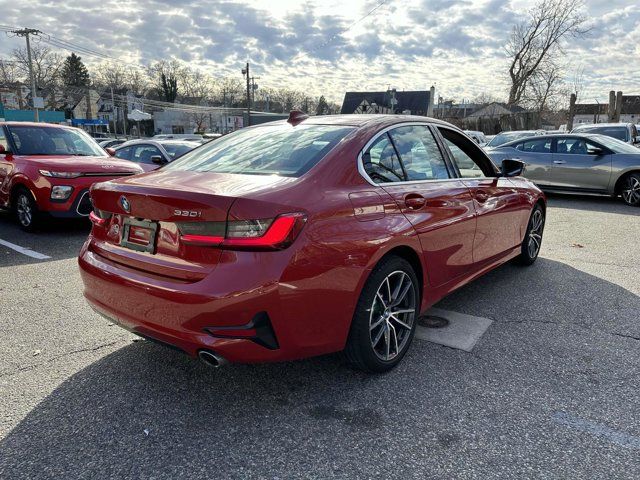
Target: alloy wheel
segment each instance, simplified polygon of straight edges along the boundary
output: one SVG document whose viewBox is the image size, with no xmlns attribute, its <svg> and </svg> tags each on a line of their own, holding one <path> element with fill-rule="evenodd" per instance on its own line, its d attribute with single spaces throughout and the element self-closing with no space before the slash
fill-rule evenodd
<svg viewBox="0 0 640 480">
<path fill-rule="evenodd" d="M 16 211 L 19 222 L 25 227 L 31 225 L 33 217 L 33 211 L 30 199 L 24 193 L 20 193 L 17 199 L 16 206 Z"/>
<path fill-rule="evenodd" d="M 622 191 L 622 196 L 625 202 L 631 205 L 636 205 L 640 203 L 640 180 L 633 176 L 627 177 L 624 187 Z"/>
<path fill-rule="evenodd" d="M 370 310 L 369 326 L 371 345 L 377 357 L 384 361 L 391 361 L 402 352 L 410 339 L 414 321 L 417 300 L 412 278 L 405 271 L 398 270 L 387 275 L 378 288 Z"/>
<path fill-rule="evenodd" d="M 544 216 L 541 209 L 536 209 L 533 214 L 530 221 L 529 237 L 527 246 L 528 252 L 530 258 L 536 258 L 540 250 L 544 223 Z"/>
</svg>

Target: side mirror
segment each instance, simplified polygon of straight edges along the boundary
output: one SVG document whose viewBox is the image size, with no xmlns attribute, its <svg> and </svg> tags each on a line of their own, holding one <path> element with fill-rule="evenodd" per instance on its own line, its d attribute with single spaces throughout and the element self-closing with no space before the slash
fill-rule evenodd
<svg viewBox="0 0 640 480">
<path fill-rule="evenodd" d="M 110 155 L 108 156 L 115 156 L 116 154 L 116 152 L 114 148 L 108 147 L 104 150 Z"/>
<path fill-rule="evenodd" d="M 0 155 L 7 154 L 11 152 L 8 152 L 4 146 L 5 145 L 0 144 Z"/>
<path fill-rule="evenodd" d="M 588 154 L 597 156 L 602 155 L 604 154 L 604 150 L 601 148 L 595 147 L 588 149 Z"/>
<path fill-rule="evenodd" d="M 151 161 L 156 164 L 162 165 L 166 163 L 167 163 L 162 156 L 158 155 L 154 155 L 150 157 L 150 159 Z"/>
<path fill-rule="evenodd" d="M 519 160 L 507 159 L 503 159 L 500 170 L 502 177 L 515 177 L 520 176 L 524 173 L 526 164 Z"/>
</svg>

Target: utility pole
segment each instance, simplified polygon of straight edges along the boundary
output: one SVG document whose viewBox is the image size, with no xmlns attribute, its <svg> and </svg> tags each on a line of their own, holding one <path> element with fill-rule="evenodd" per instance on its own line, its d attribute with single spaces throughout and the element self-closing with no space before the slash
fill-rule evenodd
<svg viewBox="0 0 640 480">
<path fill-rule="evenodd" d="M 252 104 L 255 104 L 255 91 L 257 90 L 258 86 L 255 82 L 255 80 L 260 79 L 260 77 L 251 77 L 251 98 Z"/>
<path fill-rule="evenodd" d="M 117 119 L 115 102 L 114 97 L 113 87 L 110 88 L 111 93 L 112 107 L 113 120 L 114 130 L 114 134 L 116 139 L 118 138 L 117 131 Z"/>
<path fill-rule="evenodd" d="M 247 108 L 247 126 L 251 126 L 251 98 L 250 81 L 251 83 L 250 74 L 250 69 L 249 62 L 246 62 L 246 68 L 242 69 L 242 73 L 246 76 L 246 86 Z"/>
<path fill-rule="evenodd" d="M 42 32 L 36 29 L 24 28 L 20 30 L 15 30 L 11 32 L 15 34 L 26 38 L 27 53 L 28 59 L 28 63 L 31 86 L 32 107 L 34 112 L 34 118 L 35 122 L 39 122 L 39 113 L 35 103 L 35 99 L 37 95 L 35 77 L 33 71 L 32 59 L 30 43 L 30 35 L 38 35 Z"/>
</svg>

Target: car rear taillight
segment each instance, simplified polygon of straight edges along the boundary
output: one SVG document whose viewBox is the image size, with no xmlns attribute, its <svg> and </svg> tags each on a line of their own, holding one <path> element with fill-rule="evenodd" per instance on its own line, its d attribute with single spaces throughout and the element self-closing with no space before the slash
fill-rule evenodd
<svg viewBox="0 0 640 480">
<path fill-rule="evenodd" d="M 102 226 L 111 218 L 112 214 L 107 212 L 102 211 L 94 208 L 94 210 L 90 212 L 89 217 L 90 221 L 95 225 Z"/>
<path fill-rule="evenodd" d="M 177 224 L 184 243 L 207 246 L 217 246 L 233 249 L 258 249 L 273 250 L 285 248 L 292 244 L 302 229 L 306 221 L 306 216 L 301 213 L 282 214 L 272 219 L 245 220 L 224 222 L 184 222 Z"/>
</svg>

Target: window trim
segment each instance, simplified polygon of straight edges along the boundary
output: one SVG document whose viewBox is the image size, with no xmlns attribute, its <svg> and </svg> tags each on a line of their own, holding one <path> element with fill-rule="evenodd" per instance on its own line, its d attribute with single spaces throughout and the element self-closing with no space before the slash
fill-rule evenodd
<svg viewBox="0 0 640 480">
<path fill-rule="evenodd" d="M 490 157 L 485 152 L 483 149 L 473 142 L 475 148 L 479 149 L 487 162 L 492 167 L 493 175 L 481 177 L 476 177 L 479 179 L 494 179 L 500 177 L 500 170 Z M 450 161 L 454 166 L 454 168 L 459 180 L 471 180 L 474 178 L 462 177 L 457 164 L 455 157 L 445 142 L 446 140 L 442 134 L 438 130 L 438 135 L 442 136 L 442 141 L 446 149 L 446 151 Z M 444 128 L 458 134 L 462 133 L 458 129 L 445 125 L 434 125 L 435 129 Z M 466 137 L 463 132 L 461 136 Z"/>
<path fill-rule="evenodd" d="M 460 178 L 452 176 L 446 179 L 435 179 L 413 180 L 377 183 L 372 180 L 367 173 L 364 167 L 363 156 L 378 139 L 392 130 L 400 127 L 411 126 L 421 126 L 426 127 L 433 136 L 439 149 L 446 166 L 449 175 L 456 175 L 458 174 L 452 166 L 448 155 L 448 151 L 444 150 L 438 133 L 432 128 L 432 124 L 424 122 L 402 122 L 384 128 L 371 137 L 360 151 L 357 158 L 357 165 L 359 174 L 371 185 L 382 188 L 386 186 L 401 185 L 410 185 L 428 183 L 441 182 L 460 181 Z M 389 134 L 389 136 L 404 171 L 404 166 L 401 158 L 397 151 L 394 143 Z"/>
</svg>

